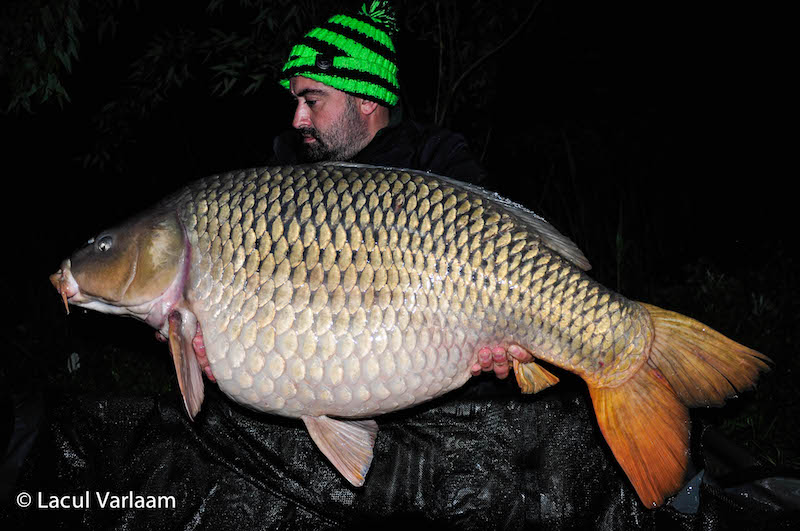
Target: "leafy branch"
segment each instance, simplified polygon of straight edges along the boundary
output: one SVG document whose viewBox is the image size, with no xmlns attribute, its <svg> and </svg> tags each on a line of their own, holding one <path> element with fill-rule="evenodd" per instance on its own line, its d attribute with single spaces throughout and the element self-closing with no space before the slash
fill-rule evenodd
<svg viewBox="0 0 800 531">
<path fill-rule="evenodd" d="M 78 59 L 79 35 L 83 29 L 83 24 L 78 12 L 79 0 L 62 0 L 48 3 L 13 1 L 4 6 L 0 19 L 0 65 L 0 75 L 7 78 L 8 103 L 4 112 L 24 110 L 31 113 L 33 102 L 43 103 L 55 99 L 59 106 L 71 101 L 61 79 L 72 71 L 73 62 Z"/>
</svg>

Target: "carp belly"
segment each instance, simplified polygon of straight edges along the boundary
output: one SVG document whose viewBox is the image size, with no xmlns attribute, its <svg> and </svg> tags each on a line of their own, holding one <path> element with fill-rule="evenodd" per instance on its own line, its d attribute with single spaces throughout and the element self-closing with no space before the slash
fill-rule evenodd
<svg viewBox="0 0 800 531">
<path fill-rule="evenodd" d="M 183 202 L 182 217 L 192 249 L 188 300 L 202 327 L 208 360 L 219 387 L 233 399 L 254 409 L 295 417 L 305 415 L 368 416 L 389 412 L 428 400 L 466 383 L 479 346 L 509 338 L 510 304 L 498 311 L 485 293 L 483 268 L 464 264 L 459 252 L 469 249 L 454 231 L 468 233 L 456 218 L 456 191 L 410 174 L 318 171 L 294 169 L 246 178 L 233 174 L 201 182 Z M 509 290 L 496 295 L 502 302 Z"/>
<path fill-rule="evenodd" d="M 349 327 L 338 335 L 331 328 L 319 334 L 315 331 L 334 325 L 325 317 L 312 319 L 307 329 L 291 327 L 287 315 L 295 309 L 284 307 L 283 314 L 267 302 L 268 308 L 256 311 L 257 316 L 247 321 L 240 315 L 232 316 L 206 311 L 197 312 L 203 326 L 209 363 L 220 389 L 237 402 L 256 410 L 292 417 L 329 415 L 343 417 L 366 417 L 394 411 L 426 401 L 463 385 L 470 377 L 469 367 L 474 361 L 478 338 L 475 332 L 453 331 L 438 325 L 424 325 L 419 328 L 381 325 L 375 330 L 364 327 L 355 332 Z M 374 309 L 367 312 L 357 312 L 350 320 L 361 318 L 368 322 L 371 314 L 380 310 Z M 340 327 L 344 318 L 339 310 Z"/>
</svg>

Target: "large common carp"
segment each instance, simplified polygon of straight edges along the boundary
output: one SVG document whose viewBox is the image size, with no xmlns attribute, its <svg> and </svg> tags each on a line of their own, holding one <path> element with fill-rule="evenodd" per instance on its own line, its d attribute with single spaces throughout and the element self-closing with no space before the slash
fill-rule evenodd
<svg viewBox="0 0 800 531">
<path fill-rule="evenodd" d="M 626 299 L 587 277 L 588 263 L 576 246 L 541 218 L 517 204 L 473 186 L 423 172 L 345 164 L 252 169 L 202 178 L 117 228 L 99 233 L 64 263 L 50 279 L 67 303 L 103 312 L 134 316 L 150 324 L 168 341 L 187 411 L 194 418 L 203 402 L 203 373 L 233 400 L 256 410 L 302 419 L 317 446 L 353 485 L 362 485 L 371 461 L 377 426 L 372 417 L 432 399 L 466 383 L 480 348 L 519 345 L 538 359 L 578 374 L 588 385 L 600 430 L 643 502 L 653 508 L 681 487 L 688 460 L 689 406 L 721 405 L 725 398 L 751 386 L 769 359 L 685 316 Z M 514 366 L 522 390 L 532 393 L 558 380 L 536 361 Z"/>
</svg>

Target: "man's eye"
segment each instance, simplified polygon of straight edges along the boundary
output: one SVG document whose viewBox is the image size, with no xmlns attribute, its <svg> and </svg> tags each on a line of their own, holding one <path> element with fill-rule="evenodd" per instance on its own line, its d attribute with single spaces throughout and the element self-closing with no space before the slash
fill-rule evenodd
<svg viewBox="0 0 800 531">
<path fill-rule="evenodd" d="M 312 107 L 318 102 L 315 100 L 306 100 L 306 105 L 310 107 Z"/>
</svg>

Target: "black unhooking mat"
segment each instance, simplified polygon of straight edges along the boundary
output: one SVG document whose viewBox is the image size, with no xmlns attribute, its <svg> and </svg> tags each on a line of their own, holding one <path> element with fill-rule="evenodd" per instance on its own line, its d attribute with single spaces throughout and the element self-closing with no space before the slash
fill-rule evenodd
<svg viewBox="0 0 800 531">
<path fill-rule="evenodd" d="M 203 409 L 195 422 L 190 421 L 177 394 L 148 398 L 49 396 L 15 396 L 9 404 L 15 421 L 3 471 L 3 500 L 0 529 L 64 528 L 69 529 L 374 529 L 379 526 L 443 529 L 560 529 L 799 529 L 797 476 L 751 467 L 713 478 L 710 469 L 727 470 L 720 463 L 737 452 L 712 450 L 721 447 L 709 433 L 694 433 L 694 480 L 671 503 L 652 511 L 643 507 L 603 440 L 595 423 L 587 393 L 579 385 L 561 384 L 534 397 L 496 391 L 493 378 L 485 375 L 446 397 L 410 410 L 380 417 L 374 460 L 364 488 L 353 488 L 335 471 L 313 444 L 300 421 L 255 413 L 235 405 L 209 384 Z M 108 508 L 112 497 L 145 503 L 159 504 L 157 508 Z M 89 508 L 43 508 L 57 496 L 67 496 L 65 503 Z M 708 459 L 714 453 L 724 456 L 715 464 Z"/>
</svg>

